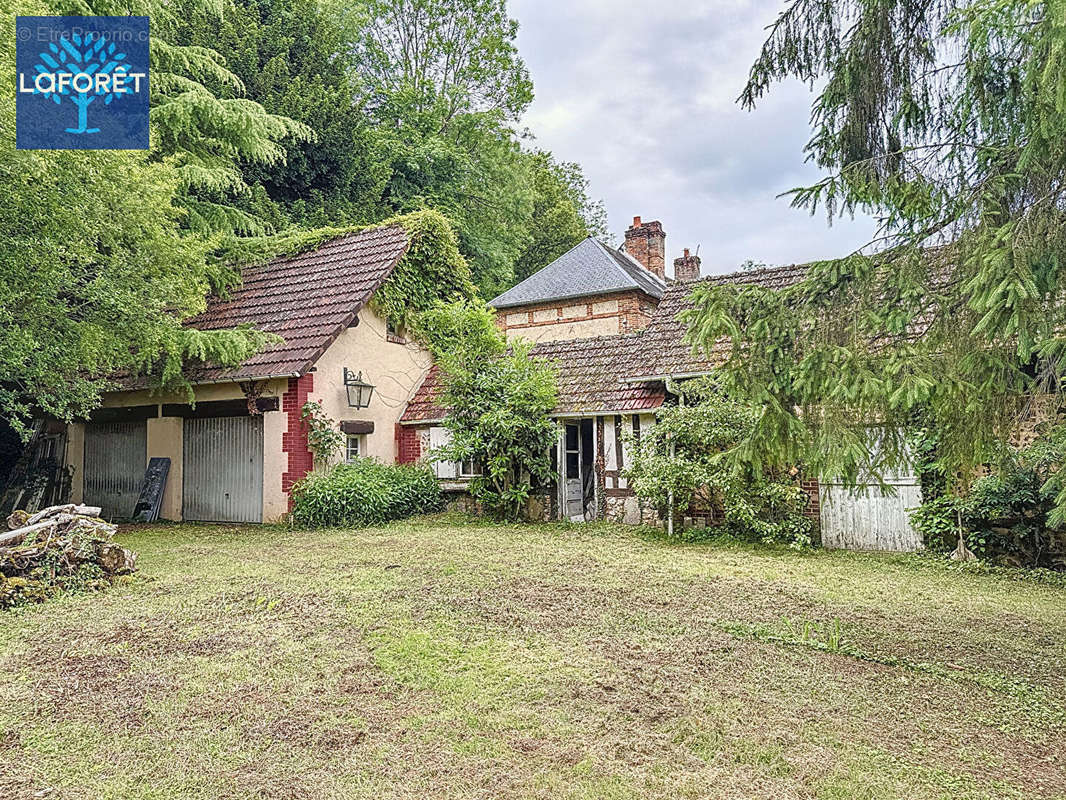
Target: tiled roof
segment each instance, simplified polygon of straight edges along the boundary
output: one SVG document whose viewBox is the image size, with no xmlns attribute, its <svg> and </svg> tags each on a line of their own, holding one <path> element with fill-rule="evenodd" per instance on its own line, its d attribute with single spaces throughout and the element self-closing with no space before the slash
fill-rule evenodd
<svg viewBox="0 0 1066 800">
<path fill-rule="evenodd" d="M 491 301 L 491 305 L 497 308 L 506 308 L 543 302 L 638 289 L 653 298 L 661 298 L 667 286 L 664 281 L 644 268 L 628 254 L 609 247 L 592 237 L 588 237 L 562 256 Z"/>
<path fill-rule="evenodd" d="M 788 265 L 722 275 L 708 276 L 697 281 L 672 283 L 667 289 L 650 323 L 643 333 L 636 370 L 630 374 L 632 378 L 701 373 L 725 362 L 732 346 L 727 338 L 720 339 L 709 353 L 701 351 L 694 356 L 691 345 L 684 341 L 685 325 L 676 319 L 678 313 L 693 306 L 689 297 L 699 284 L 756 284 L 773 289 L 780 289 L 802 281 L 807 273 L 808 265 Z"/>
<path fill-rule="evenodd" d="M 641 334 L 624 335 L 539 343 L 531 350 L 534 356 L 550 360 L 556 367 L 559 397 L 554 414 L 591 414 L 640 411 L 659 407 L 665 398 L 662 386 L 626 383 L 625 378 L 635 370 L 633 362 L 639 353 Z M 406 408 L 400 422 L 411 423 L 441 420 L 447 411 L 437 404 L 441 390 L 439 369 L 434 366 Z"/>
<path fill-rule="evenodd" d="M 249 323 L 258 328 L 281 336 L 285 342 L 267 348 L 235 368 L 200 367 L 187 370 L 190 381 L 199 382 L 293 376 L 305 373 L 343 330 L 348 327 L 379 286 L 392 271 L 407 248 L 408 236 L 401 226 L 393 225 L 349 234 L 324 243 L 315 250 L 292 256 L 280 257 L 266 263 L 245 268 L 242 272 L 242 283 L 227 300 L 211 298 L 205 312 L 189 320 L 187 325 L 202 330 L 213 330 Z"/>
</svg>

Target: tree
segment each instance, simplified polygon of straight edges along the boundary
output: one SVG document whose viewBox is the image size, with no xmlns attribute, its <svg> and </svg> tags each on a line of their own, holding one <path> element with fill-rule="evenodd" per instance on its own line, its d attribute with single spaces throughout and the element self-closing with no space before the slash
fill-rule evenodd
<svg viewBox="0 0 1066 800">
<path fill-rule="evenodd" d="M 241 172 L 241 164 L 279 165 L 285 159 L 285 140 L 313 138 L 313 132 L 306 126 L 284 116 L 268 113 L 261 105 L 240 96 L 245 88 L 239 78 L 226 68 L 224 58 L 214 48 L 184 43 L 179 32 L 188 19 L 212 21 L 216 28 L 229 6 L 207 0 L 181 0 L 175 4 L 158 0 L 52 0 L 48 4 L 51 13 L 75 15 L 148 15 L 151 19 L 151 152 L 156 159 L 167 159 L 180 177 L 179 203 L 186 212 L 181 225 L 199 233 L 256 234 L 267 230 L 261 218 L 238 207 L 235 199 L 250 191 Z"/>
<path fill-rule="evenodd" d="M 284 140 L 285 160 L 271 163 L 240 161 L 243 182 L 252 189 L 232 198 L 241 209 L 280 230 L 290 226 L 309 227 L 378 221 L 395 211 L 383 201 L 390 166 L 358 90 L 350 43 L 336 14 L 315 0 L 234 0 L 221 18 L 195 13 L 175 21 L 175 37 L 184 43 L 226 53 L 226 68 L 240 80 L 246 98 L 260 104 L 267 113 L 291 118 L 314 131 L 314 138 L 289 137 Z"/>
<path fill-rule="evenodd" d="M 370 0 L 354 10 L 356 63 L 371 95 L 384 99 L 406 93 L 416 114 L 433 114 L 444 128 L 460 114 L 492 113 L 516 123 L 534 96 L 527 69 L 514 44 L 519 24 L 508 16 L 505 0 Z"/>
<path fill-rule="evenodd" d="M 271 338 L 248 328 L 202 332 L 184 328 L 181 321 L 203 309 L 209 290 L 225 287 L 229 274 L 207 263 L 211 240 L 181 231 L 183 179 L 178 165 L 138 151 L 16 151 L 13 96 L 0 96 L 0 250 L 0 413 L 22 434 L 29 419 L 46 413 L 65 420 L 89 414 L 115 371 L 154 376 L 151 382 L 181 385 L 181 366 L 187 358 L 204 359 L 227 365 L 238 364 Z M 14 74 L 14 36 L 0 41 L 0 65 L 7 74 Z M 27 2 L 17 4 L 17 13 L 38 14 L 45 9 Z"/>
<path fill-rule="evenodd" d="M 516 520 L 524 515 L 534 487 L 546 485 L 552 478 L 551 450 L 557 439 L 557 428 L 549 417 L 557 398 L 554 370 L 544 361 L 531 357 L 532 342 L 507 341 L 497 327 L 494 312 L 479 301 L 439 305 L 419 315 L 418 335 L 428 343 L 443 376 L 444 390 L 441 401 L 448 409 L 443 425 L 451 432 L 451 442 L 434 455 L 442 460 L 475 462 L 483 472 L 471 482 L 471 495 L 494 517 Z"/>
<path fill-rule="evenodd" d="M 808 157 L 830 174 L 812 186 L 793 190 L 793 203 L 837 215 L 863 209 L 879 218 L 878 252 L 861 251 L 840 259 L 812 264 L 803 283 L 777 292 L 753 286 L 724 285 L 697 289 L 695 310 L 686 317 L 694 345 L 707 348 L 722 335 L 732 340 L 731 358 L 721 371 L 725 391 L 763 410 L 737 456 L 751 465 L 807 461 L 821 473 L 855 479 L 862 469 L 878 474 L 906 463 L 904 431 L 918 413 L 937 430 L 944 473 L 961 477 L 1002 449 L 1037 392 L 1060 393 L 1066 348 L 1062 265 L 1066 252 L 1066 68 L 1066 21 L 1053 4 L 1002 0 L 794 0 L 775 22 L 740 99 L 752 108 L 776 80 L 793 77 L 822 86 L 813 107 Z"/>
<path fill-rule="evenodd" d="M 557 162 L 548 151 L 534 151 L 526 156 L 532 172 L 533 204 L 529 242 L 515 263 L 514 281 L 520 281 L 547 265 L 588 236 L 604 237 L 608 235 L 605 212 L 602 203 L 590 200 L 588 193 L 588 182 L 577 163 L 569 162 Z"/>
<path fill-rule="evenodd" d="M 793 477 L 795 470 L 753 471 L 729 462 L 728 455 L 749 436 L 757 415 L 751 408 L 723 396 L 713 382 L 697 379 L 683 384 L 680 389 L 681 403 L 661 408 L 655 425 L 630 442 L 632 463 L 625 473 L 638 497 L 655 507 L 663 518 L 684 513 L 692 503 L 715 509 L 722 517 L 721 530 L 745 538 L 802 546 L 810 544 L 812 523 L 802 515 L 808 499 Z"/>
</svg>

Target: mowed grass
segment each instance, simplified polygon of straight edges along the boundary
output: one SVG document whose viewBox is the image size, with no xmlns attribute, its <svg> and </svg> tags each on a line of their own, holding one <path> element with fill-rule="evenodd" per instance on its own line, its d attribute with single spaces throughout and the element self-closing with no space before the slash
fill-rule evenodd
<svg viewBox="0 0 1066 800">
<path fill-rule="evenodd" d="M 183 526 L 132 529 L 120 538 L 140 553 L 141 572 L 103 594 L 72 596 L 0 616 L 0 798 L 1031 798 L 1066 797 L 1066 590 L 1032 582 L 953 570 L 929 558 L 777 550 L 724 544 L 679 545 L 619 527 L 498 526 L 443 515 L 369 530 L 302 533 L 281 529 Z"/>
</svg>

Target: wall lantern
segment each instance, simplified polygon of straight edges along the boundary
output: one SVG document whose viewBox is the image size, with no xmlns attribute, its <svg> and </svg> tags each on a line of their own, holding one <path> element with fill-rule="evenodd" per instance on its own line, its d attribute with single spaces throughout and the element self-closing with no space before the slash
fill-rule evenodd
<svg viewBox="0 0 1066 800">
<path fill-rule="evenodd" d="M 348 406 L 354 408 L 365 408 L 369 406 L 375 386 L 363 381 L 361 371 L 354 375 L 346 366 L 343 371 L 343 378 L 348 398 Z"/>
</svg>

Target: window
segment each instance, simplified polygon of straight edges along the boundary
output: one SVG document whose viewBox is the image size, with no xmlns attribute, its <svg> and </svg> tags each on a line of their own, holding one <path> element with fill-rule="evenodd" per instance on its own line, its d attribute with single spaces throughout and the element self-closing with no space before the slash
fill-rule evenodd
<svg viewBox="0 0 1066 800">
<path fill-rule="evenodd" d="M 361 453 L 361 442 L 360 444 L 361 435 L 357 434 L 348 434 L 346 437 L 345 460 L 348 463 L 352 463 L 360 457 Z"/>
<path fill-rule="evenodd" d="M 459 472 L 461 477 L 472 477 L 479 476 L 483 473 L 480 465 L 476 460 L 466 459 L 459 463 Z"/>
<path fill-rule="evenodd" d="M 391 343 L 405 344 L 406 340 L 403 329 L 394 325 L 392 321 L 388 320 L 386 322 L 386 340 Z"/>
</svg>

